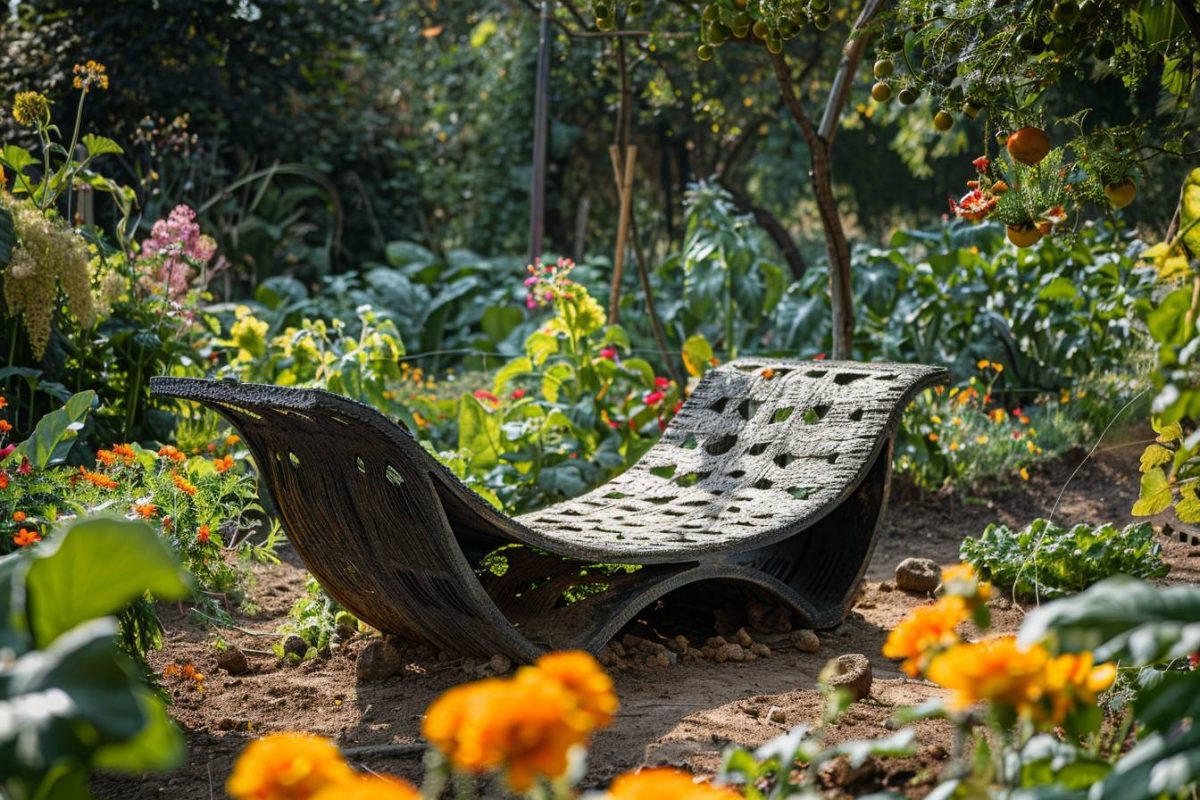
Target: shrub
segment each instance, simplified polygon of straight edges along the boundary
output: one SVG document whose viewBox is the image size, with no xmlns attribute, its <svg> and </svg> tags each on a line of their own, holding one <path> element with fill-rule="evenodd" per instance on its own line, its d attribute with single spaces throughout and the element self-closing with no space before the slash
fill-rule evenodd
<svg viewBox="0 0 1200 800">
<path fill-rule="evenodd" d="M 965 539 L 961 547 L 961 558 L 979 570 L 984 577 L 1024 598 L 1052 598 L 1077 593 L 1099 581 L 1117 574 L 1123 574 L 1141 578 L 1162 578 L 1170 569 L 1162 559 L 1162 549 L 1150 524 L 1145 523 L 1130 525 L 1121 530 L 1110 524 L 1095 526 L 1080 524 L 1065 529 L 1044 519 L 1037 519 L 1021 530 L 1015 531 L 1004 525 L 989 525 L 980 537 Z"/>
</svg>

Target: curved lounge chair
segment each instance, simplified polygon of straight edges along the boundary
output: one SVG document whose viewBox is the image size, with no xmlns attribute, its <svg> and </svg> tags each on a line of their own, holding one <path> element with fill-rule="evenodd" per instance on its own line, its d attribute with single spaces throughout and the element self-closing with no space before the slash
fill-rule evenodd
<svg viewBox="0 0 1200 800">
<path fill-rule="evenodd" d="M 888 496 L 893 439 L 902 411 L 920 389 L 947 380 L 944 369 L 890 364 L 739 360 L 708 372 L 653 447 L 625 473 L 580 497 L 511 519 L 464 486 L 401 427 L 371 408 L 325 391 L 193 379 L 155 378 L 153 392 L 199 402 L 220 412 L 243 435 L 300 557 L 330 595 L 359 618 L 384 631 L 420 640 L 447 651 L 484 655 L 502 653 L 527 662 L 549 647 L 597 650 L 636 613 L 675 589 L 700 581 L 733 581 L 774 595 L 817 629 L 841 622 L 869 560 Z M 591 597 L 567 604 L 562 593 L 590 583 Z M 501 576 L 479 566 L 487 555 L 507 563 Z M 640 565 L 631 571 L 596 568 L 600 564 Z"/>
</svg>

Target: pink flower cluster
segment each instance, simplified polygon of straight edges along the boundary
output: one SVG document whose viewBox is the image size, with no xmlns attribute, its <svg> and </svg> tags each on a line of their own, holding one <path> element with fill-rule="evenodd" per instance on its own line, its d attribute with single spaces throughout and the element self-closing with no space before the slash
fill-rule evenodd
<svg viewBox="0 0 1200 800">
<path fill-rule="evenodd" d="M 559 297 L 570 299 L 570 288 L 575 284 L 567 277 L 576 264 L 571 260 L 566 258 L 559 258 L 556 264 L 542 264 L 539 259 L 526 268 L 530 275 L 524 281 L 524 285 L 529 291 L 525 304 L 527 308 L 532 309 L 552 304 Z"/>
<path fill-rule="evenodd" d="M 216 252 L 216 243 L 211 237 L 201 234 L 199 225 L 195 222 L 196 212 L 188 206 L 182 204 L 175 207 L 166 219 L 158 219 L 152 227 L 151 236 L 142 243 L 140 260 L 146 271 L 142 281 L 147 288 L 161 287 L 171 300 L 180 300 L 187 292 L 199 268 L 206 266 Z"/>
</svg>

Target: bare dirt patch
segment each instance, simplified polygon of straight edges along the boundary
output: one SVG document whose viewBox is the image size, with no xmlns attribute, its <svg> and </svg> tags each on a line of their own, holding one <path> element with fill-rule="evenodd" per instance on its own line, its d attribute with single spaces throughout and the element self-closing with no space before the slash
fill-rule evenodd
<svg viewBox="0 0 1200 800">
<path fill-rule="evenodd" d="M 815 654 L 783 646 L 750 663 L 679 659 L 668 667 L 631 666 L 613 673 L 623 707 L 614 727 L 600 734 L 591 751 L 586 786 L 602 785 L 615 774 L 641 765 L 672 764 L 710 775 L 718 768 L 722 749 L 730 742 L 755 747 L 796 725 L 816 723 L 822 707 L 816 677 L 829 658 L 857 652 L 869 657 L 875 677 L 871 698 L 856 704 L 827 734 L 827 742 L 887 735 L 886 723 L 896 707 L 918 703 L 936 694 L 934 686 L 907 679 L 879 652 L 888 630 L 925 598 L 896 590 L 891 584 L 895 565 L 907 556 L 929 557 L 942 564 L 957 562 L 959 543 L 995 520 L 1018 526 L 1049 513 L 1061 488 L 1085 454 L 1080 451 L 1042 468 L 1029 482 L 1018 482 L 972 498 L 953 493 L 926 494 L 898 486 L 858 604 L 841 627 L 820 634 L 821 646 Z M 98 797 L 140 800 L 167 795 L 183 798 L 221 797 L 234 758 L 250 738 L 277 730 L 305 730 L 334 738 L 361 767 L 417 779 L 422 768 L 419 756 L 362 751 L 355 748 L 417 742 L 422 712 L 446 688 L 469 679 L 460 659 L 406 647 L 402 673 L 381 683 L 357 683 L 354 659 L 368 641 L 359 636 L 329 657 L 289 667 L 268 652 L 292 604 L 304 591 L 305 570 L 286 547 L 279 566 L 255 566 L 250 598 L 260 613 L 236 619 L 242 631 L 202 627 L 174 606 L 161 609 L 167 630 L 165 647 L 150 658 L 157 672 L 173 663 L 192 663 L 206 675 L 204 692 L 170 681 L 173 714 L 185 731 L 189 745 L 188 765 L 172 775 L 135 778 L 100 777 L 94 787 Z M 1137 491 L 1137 445 L 1100 450 L 1077 474 L 1064 493 L 1054 519 L 1065 523 L 1110 521 L 1124 525 Z M 918 729 L 919 752 L 915 757 L 877 762 L 859 775 L 829 775 L 830 782 L 848 781 L 837 789 L 854 795 L 885 787 L 918 797 L 927 792 L 953 744 L 947 727 L 937 722 L 923 722 Z M 1164 540 L 1173 581 L 1200 581 L 1200 547 Z M 247 652 L 250 672 L 234 677 L 218 669 L 212 642 L 217 634 Z M 993 600 L 997 628 L 1015 630 L 1023 612 L 1004 597 Z M 655 629 L 662 622 L 650 612 L 632 629 L 646 636 L 649 629 L 668 637 L 685 631 Z M 691 619 L 689 638 L 713 628 L 714 619 Z"/>
</svg>

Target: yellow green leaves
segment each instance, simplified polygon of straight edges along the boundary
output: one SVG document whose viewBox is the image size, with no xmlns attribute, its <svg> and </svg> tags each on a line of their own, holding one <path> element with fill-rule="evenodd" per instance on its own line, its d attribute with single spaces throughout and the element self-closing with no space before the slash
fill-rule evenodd
<svg viewBox="0 0 1200 800">
<path fill-rule="evenodd" d="M 1194 258 L 1200 258 L 1200 168 L 1195 168 L 1190 173 L 1184 184 L 1180 204 L 1180 226 L 1181 238 L 1184 245 Z"/>
<path fill-rule="evenodd" d="M 1161 513 L 1171 506 L 1173 496 L 1170 482 L 1165 472 L 1160 468 L 1156 467 L 1145 472 L 1142 477 L 1139 490 L 1139 498 L 1135 503 L 1131 513 L 1135 516 L 1151 516 Z"/>
<path fill-rule="evenodd" d="M 1154 268 L 1162 281 L 1173 281 L 1186 277 L 1189 273 L 1189 266 L 1187 257 L 1182 247 L 1177 244 L 1172 245 L 1165 242 L 1159 242 L 1142 253 L 1141 258 L 1146 265 Z"/>
<path fill-rule="evenodd" d="M 1140 463 L 1140 472 L 1145 473 L 1151 469 L 1170 462 L 1173 457 L 1173 452 L 1159 444 L 1155 443 L 1148 446 L 1141 456 Z"/>
<path fill-rule="evenodd" d="M 682 355 L 687 372 L 692 376 L 701 376 L 711 365 L 714 355 L 711 345 L 702 334 L 697 333 L 686 340 L 682 350 Z"/>
</svg>

